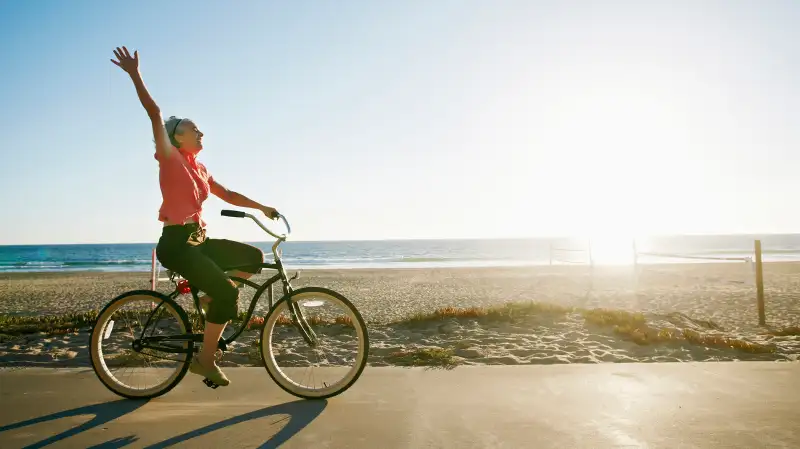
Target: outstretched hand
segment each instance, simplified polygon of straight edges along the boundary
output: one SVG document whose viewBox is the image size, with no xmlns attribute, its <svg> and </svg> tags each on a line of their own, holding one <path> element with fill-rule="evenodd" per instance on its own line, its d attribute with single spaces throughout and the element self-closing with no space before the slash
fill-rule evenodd
<svg viewBox="0 0 800 449">
<path fill-rule="evenodd" d="M 111 59 L 111 62 L 121 68 L 130 75 L 138 72 L 139 65 L 138 50 L 134 52 L 132 57 L 127 48 L 124 45 L 122 48 L 118 47 L 113 51 L 118 60 Z"/>
</svg>

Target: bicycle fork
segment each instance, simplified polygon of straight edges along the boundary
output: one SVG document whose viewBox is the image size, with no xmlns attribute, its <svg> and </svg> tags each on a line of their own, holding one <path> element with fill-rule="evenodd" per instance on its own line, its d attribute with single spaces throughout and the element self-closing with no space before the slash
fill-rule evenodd
<svg viewBox="0 0 800 449">
<path fill-rule="evenodd" d="M 303 338 L 309 346 L 313 348 L 317 346 L 318 340 L 316 333 L 312 330 L 305 317 L 299 304 L 291 299 L 290 297 L 287 297 L 288 306 L 292 320 L 295 326 L 300 332 Z"/>
</svg>

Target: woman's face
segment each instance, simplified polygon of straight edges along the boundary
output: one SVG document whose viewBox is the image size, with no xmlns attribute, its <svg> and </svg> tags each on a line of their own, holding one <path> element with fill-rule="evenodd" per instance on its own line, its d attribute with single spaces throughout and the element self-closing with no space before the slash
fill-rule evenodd
<svg viewBox="0 0 800 449">
<path fill-rule="evenodd" d="M 187 119 L 180 122 L 174 136 L 175 140 L 180 144 L 180 148 L 185 151 L 196 153 L 202 150 L 202 141 L 203 133 L 199 131 L 196 125 L 193 121 Z"/>
</svg>

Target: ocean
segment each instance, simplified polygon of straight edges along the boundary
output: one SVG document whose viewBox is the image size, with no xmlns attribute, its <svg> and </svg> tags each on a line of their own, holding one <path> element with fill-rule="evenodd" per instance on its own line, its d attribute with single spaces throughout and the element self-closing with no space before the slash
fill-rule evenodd
<svg viewBox="0 0 800 449">
<path fill-rule="evenodd" d="M 518 266 L 560 264 L 631 264 L 635 259 L 637 263 L 696 263 L 726 261 L 734 262 L 744 258 L 754 258 L 754 240 L 762 240 L 762 261 L 800 261 L 800 234 L 781 235 L 764 235 L 668 236 L 643 239 L 579 239 L 557 238 L 522 239 L 337 241 L 294 242 L 290 241 L 281 244 L 283 261 L 288 268 L 305 269 L 330 268 L 464 267 Z M 76 244 L 0 246 L 0 272 L 87 271 L 150 271 L 155 243 L 133 244 Z M 247 242 L 263 249 L 268 260 L 272 259 L 271 242 Z"/>
</svg>

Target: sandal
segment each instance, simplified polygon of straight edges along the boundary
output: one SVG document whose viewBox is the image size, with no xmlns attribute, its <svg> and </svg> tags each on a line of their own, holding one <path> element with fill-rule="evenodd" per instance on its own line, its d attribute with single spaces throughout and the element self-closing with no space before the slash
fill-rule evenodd
<svg viewBox="0 0 800 449">
<path fill-rule="evenodd" d="M 197 357 L 193 358 L 189 368 L 190 372 L 200 375 L 208 379 L 214 383 L 221 386 L 226 386 L 230 384 L 229 380 L 217 365 L 213 363 L 212 367 L 206 367 L 200 364 L 199 359 Z"/>
</svg>

